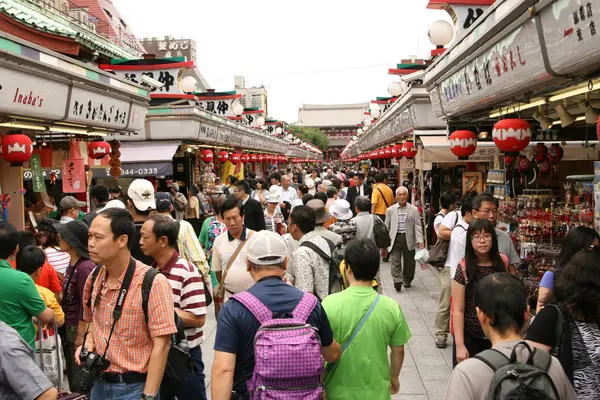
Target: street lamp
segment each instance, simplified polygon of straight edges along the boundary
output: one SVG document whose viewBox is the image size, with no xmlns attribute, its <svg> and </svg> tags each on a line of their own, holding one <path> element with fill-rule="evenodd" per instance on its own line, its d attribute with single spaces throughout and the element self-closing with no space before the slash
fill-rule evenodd
<svg viewBox="0 0 600 400">
<path fill-rule="evenodd" d="M 357 135 L 359 135 L 359 136 L 363 134 L 363 130 L 359 128 L 357 131 Z"/>
<path fill-rule="evenodd" d="M 244 112 L 244 108 L 242 104 L 238 102 L 233 105 L 232 110 L 233 114 L 237 116 L 241 116 L 243 113 Z"/>
<path fill-rule="evenodd" d="M 265 122 L 265 118 L 261 116 L 262 117 L 257 118 L 256 122 L 257 126 L 261 127 L 264 126 Z"/>
<path fill-rule="evenodd" d="M 277 127 L 275 130 L 275 132 L 277 135 L 281 135 L 283 131 L 283 130 L 281 127 Z"/>
<path fill-rule="evenodd" d="M 372 109 L 370 113 L 371 117 L 374 119 L 376 119 L 380 117 L 381 115 L 381 110 L 377 108 L 378 109 Z"/>
<path fill-rule="evenodd" d="M 446 21 L 442 20 L 439 20 L 432 23 L 429 29 L 428 33 L 428 37 L 431 43 L 435 45 L 439 48 L 441 48 L 449 44 L 453 37 L 454 31 L 452 25 Z"/>
<path fill-rule="evenodd" d="M 365 118 L 363 122 L 363 124 L 367 127 L 371 126 L 372 122 L 370 118 Z"/>
<path fill-rule="evenodd" d="M 402 86 L 400 82 L 394 81 L 396 82 L 392 82 L 388 87 L 388 91 L 391 96 L 394 97 L 400 96 L 402 93 Z"/>
<path fill-rule="evenodd" d="M 183 78 L 182 78 L 180 82 L 180 87 L 183 92 L 187 94 L 188 93 L 193 93 L 198 90 L 197 89 L 197 80 L 192 76 L 187 76 Z"/>
</svg>

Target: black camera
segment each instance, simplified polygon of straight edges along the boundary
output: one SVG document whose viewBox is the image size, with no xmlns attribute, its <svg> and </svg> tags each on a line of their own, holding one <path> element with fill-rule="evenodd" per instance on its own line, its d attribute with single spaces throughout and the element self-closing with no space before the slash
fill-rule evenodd
<svg viewBox="0 0 600 400">
<path fill-rule="evenodd" d="M 110 361 L 94 352 L 88 352 L 87 349 L 83 348 L 79 357 L 81 364 L 81 369 L 80 373 L 76 375 L 76 380 L 74 384 L 77 391 L 83 393 L 89 393 L 91 390 L 94 382 L 101 372 L 106 370 L 110 365 Z"/>
</svg>

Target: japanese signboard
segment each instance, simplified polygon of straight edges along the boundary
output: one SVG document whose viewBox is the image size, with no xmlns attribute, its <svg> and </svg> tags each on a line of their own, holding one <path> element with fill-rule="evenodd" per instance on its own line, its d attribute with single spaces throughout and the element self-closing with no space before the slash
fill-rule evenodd
<svg viewBox="0 0 600 400">
<path fill-rule="evenodd" d="M 30 161 L 31 173 L 32 177 L 33 189 L 34 192 L 39 193 L 46 192 L 46 188 L 44 178 L 44 171 L 42 170 L 41 163 L 40 154 L 32 154 Z"/>
<path fill-rule="evenodd" d="M 46 78 L 39 77 L 33 74 L 19 71 L 0 66 L 0 113 L 12 115 L 21 115 L 25 116 L 52 119 L 60 119 L 64 117 L 65 109 L 65 99 L 67 98 L 69 86 L 65 83 L 53 81 Z"/>
<path fill-rule="evenodd" d="M 185 69 L 180 67 L 174 68 L 169 68 L 169 64 L 165 64 L 164 68 L 149 70 L 124 70 L 118 69 L 114 70 L 115 74 L 119 77 L 140 85 L 146 87 L 151 94 L 184 94 L 184 93 L 180 86 L 180 81 Z M 163 86 L 159 88 L 150 85 L 142 80 L 142 76 L 146 76 L 163 84 Z"/>
<path fill-rule="evenodd" d="M 68 115 L 68 121 L 81 123 L 87 125 L 118 129 L 123 129 L 128 125 L 130 108 L 129 102 L 77 87 L 73 87 L 70 100 Z"/>
<path fill-rule="evenodd" d="M 86 184 L 85 163 L 83 159 L 65 159 L 62 164 L 62 187 L 63 193 L 84 193 L 86 190 Z"/>
<path fill-rule="evenodd" d="M 203 122 L 199 124 L 198 136 L 198 140 L 205 140 L 209 142 L 218 142 L 218 130 L 217 126 Z"/>
<path fill-rule="evenodd" d="M 51 174 L 54 173 L 56 177 L 56 179 L 61 179 L 61 169 L 57 168 L 52 168 L 54 169 L 43 169 L 42 172 L 42 179 L 47 180 L 51 178 Z M 32 181 L 33 179 L 33 173 L 31 169 L 23 169 L 23 181 Z M 31 164 L 31 159 L 30 162 Z"/>
<path fill-rule="evenodd" d="M 256 113 L 252 114 L 245 114 L 243 115 L 242 124 L 249 126 L 257 126 L 256 122 L 258 118 L 262 117 L 265 118 L 265 117 L 264 113 Z"/>
<path fill-rule="evenodd" d="M 232 109 L 234 101 L 240 101 L 237 99 L 228 99 L 222 100 L 211 98 L 213 99 L 204 99 L 203 100 L 201 96 L 196 102 L 197 106 L 206 111 L 225 117 L 229 117 L 234 116 Z"/>
<path fill-rule="evenodd" d="M 189 61 L 196 61 L 196 44 L 194 40 L 188 39 L 175 39 L 167 37 L 161 39 L 147 38 L 142 39 L 141 42 L 148 54 L 154 54 L 158 58 L 185 57 Z"/>
</svg>

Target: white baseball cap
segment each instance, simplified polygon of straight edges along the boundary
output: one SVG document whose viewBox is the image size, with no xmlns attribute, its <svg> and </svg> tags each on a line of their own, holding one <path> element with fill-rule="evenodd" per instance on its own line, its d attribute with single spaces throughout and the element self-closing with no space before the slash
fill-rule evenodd
<svg viewBox="0 0 600 400">
<path fill-rule="evenodd" d="M 279 235 L 271 231 L 263 230 L 254 233 L 248 241 L 247 245 L 246 256 L 247 260 L 257 265 L 273 265 L 281 263 L 288 257 L 288 248 L 283 238 Z"/>
<path fill-rule="evenodd" d="M 112 208 L 126 209 L 126 208 L 125 204 L 121 201 L 117 199 L 113 200 L 112 200 L 106 203 L 105 207 L 98 212 L 102 212 L 108 210 Z"/>
<path fill-rule="evenodd" d="M 129 197 L 134 204 L 137 210 L 142 211 L 153 210 L 156 208 L 155 195 L 154 187 L 150 181 L 143 179 L 137 179 L 130 183 L 127 193 Z"/>
</svg>

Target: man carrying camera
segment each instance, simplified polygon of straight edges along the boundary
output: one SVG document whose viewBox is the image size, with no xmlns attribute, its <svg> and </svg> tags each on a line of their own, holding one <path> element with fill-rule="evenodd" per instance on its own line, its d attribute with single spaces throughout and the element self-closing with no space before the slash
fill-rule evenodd
<svg viewBox="0 0 600 400">
<path fill-rule="evenodd" d="M 104 265 L 91 274 L 86 283 L 83 300 L 84 308 L 84 319 L 88 324 L 83 345 L 76 350 L 75 357 L 77 363 L 83 367 L 77 387 L 84 392 L 91 388 L 90 400 L 119 398 L 124 400 L 133 399 L 154 400 L 157 396 L 164 372 L 171 341 L 171 334 L 177 332 L 173 317 L 174 309 L 170 284 L 165 277 L 159 274 L 155 277 L 148 297 L 147 318 L 142 306 L 142 282 L 150 267 L 132 258 L 130 251 L 136 232 L 131 214 L 126 210 L 114 208 L 102 212 L 94 219 L 90 228 L 88 244 L 90 259 L 99 265 Z"/>
</svg>

